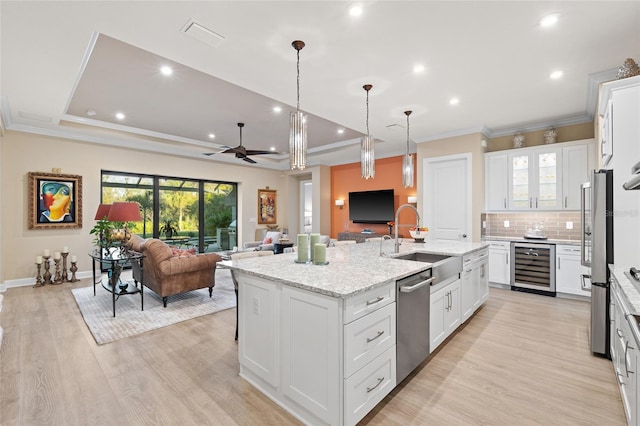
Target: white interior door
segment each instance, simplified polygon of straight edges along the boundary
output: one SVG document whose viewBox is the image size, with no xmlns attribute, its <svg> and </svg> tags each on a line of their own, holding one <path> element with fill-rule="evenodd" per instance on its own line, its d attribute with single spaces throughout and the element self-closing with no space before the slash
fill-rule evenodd
<svg viewBox="0 0 640 426">
<path fill-rule="evenodd" d="M 423 214 L 422 223 L 430 228 L 429 239 L 447 240 L 470 241 L 471 221 L 470 209 L 471 203 L 470 183 L 471 171 L 471 154 L 462 154 L 442 157 L 429 158 L 423 159 Z"/>
</svg>

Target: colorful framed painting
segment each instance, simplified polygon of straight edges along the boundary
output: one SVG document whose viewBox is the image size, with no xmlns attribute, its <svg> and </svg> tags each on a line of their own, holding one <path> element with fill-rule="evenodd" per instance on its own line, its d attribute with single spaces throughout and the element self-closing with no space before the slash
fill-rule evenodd
<svg viewBox="0 0 640 426">
<path fill-rule="evenodd" d="M 28 201 L 29 229 L 49 229 L 82 228 L 82 177 L 78 175 L 72 175 L 32 172 L 28 172 L 29 197 Z"/>
<path fill-rule="evenodd" d="M 264 189 L 258 189 L 258 224 L 277 224 L 277 211 L 276 190 Z"/>
</svg>

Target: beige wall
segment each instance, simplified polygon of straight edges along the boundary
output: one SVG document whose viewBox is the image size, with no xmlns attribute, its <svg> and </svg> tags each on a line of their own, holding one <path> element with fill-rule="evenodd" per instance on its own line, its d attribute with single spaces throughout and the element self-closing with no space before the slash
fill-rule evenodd
<svg viewBox="0 0 640 426">
<path fill-rule="evenodd" d="M 470 241 L 479 242 L 481 239 L 481 226 L 480 219 L 484 206 L 484 149 L 481 144 L 483 139 L 487 139 L 480 133 L 476 133 L 467 135 L 442 139 L 417 144 L 417 176 L 418 210 L 424 212 L 422 192 L 423 170 L 422 166 L 424 158 L 431 158 L 459 154 L 470 153 L 472 158 L 472 195 L 471 218 L 472 228 Z M 428 223 L 427 219 L 424 223 Z"/>
<path fill-rule="evenodd" d="M 594 122 L 588 122 L 580 124 L 561 127 L 557 127 L 557 138 L 556 142 L 564 142 L 594 138 Z M 514 135 L 510 135 L 488 139 L 488 143 L 487 152 L 505 150 L 513 148 L 513 139 Z M 527 147 L 540 145 L 544 145 L 544 134 L 545 130 L 540 130 L 529 132 L 522 132 L 525 137 L 524 146 Z"/>
<path fill-rule="evenodd" d="M 121 171 L 179 177 L 239 182 L 238 193 L 239 241 L 253 240 L 257 223 L 257 189 L 268 187 L 277 190 L 279 226 L 287 226 L 287 191 L 283 172 L 228 164 L 125 149 L 32 134 L 7 131 L 0 141 L 0 173 L 2 185 L 0 196 L 2 211 L 0 218 L 0 286 L 7 281 L 35 277 L 35 256 L 42 254 L 43 249 L 48 248 L 52 253 L 67 245 L 71 253 L 77 255 L 79 272 L 91 270 L 91 263 L 87 254 L 92 248 L 93 237 L 88 233 L 95 223 L 93 218 L 100 199 L 100 170 Z M 82 229 L 44 230 L 29 230 L 27 214 L 27 172 L 51 172 L 53 168 L 61 168 L 63 174 L 74 174 L 83 176 L 83 225 Z"/>
<path fill-rule="evenodd" d="M 332 205 L 331 196 L 331 168 L 328 166 L 313 166 L 301 171 L 286 171 L 286 184 L 289 203 L 287 207 L 288 211 L 288 215 L 289 233 L 291 238 L 301 231 L 299 215 L 303 208 L 300 197 L 300 182 L 306 180 L 312 182 L 312 232 L 326 235 L 330 235 L 331 223 L 331 218 L 330 209 Z"/>
</svg>

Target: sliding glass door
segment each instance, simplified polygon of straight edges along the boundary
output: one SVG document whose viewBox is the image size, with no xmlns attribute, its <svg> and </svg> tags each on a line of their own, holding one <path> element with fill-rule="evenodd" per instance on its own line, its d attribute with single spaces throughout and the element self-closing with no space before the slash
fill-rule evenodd
<svg viewBox="0 0 640 426">
<path fill-rule="evenodd" d="M 171 245 L 183 248 L 196 247 L 199 252 L 228 250 L 237 245 L 237 184 L 233 183 L 137 174 L 122 172 L 102 171 L 102 203 L 110 203 L 121 201 L 134 201 L 139 203 L 143 222 L 131 224 L 132 231 L 146 238 L 151 237 L 162 239 Z"/>
</svg>

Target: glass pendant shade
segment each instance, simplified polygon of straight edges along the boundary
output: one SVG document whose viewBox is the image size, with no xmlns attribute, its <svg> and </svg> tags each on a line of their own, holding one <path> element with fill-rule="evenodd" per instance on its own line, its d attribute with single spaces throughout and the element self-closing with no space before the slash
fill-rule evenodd
<svg viewBox="0 0 640 426">
<path fill-rule="evenodd" d="M 370 135 L 369 128 L 369 92 L 372 88 L 372 84 L 366 84 L 362 87 L 366 92 L 366 130 L 367 134 L 361 138 L 361 175 L 364 179 L 375 178 L 375 159 L 374 146 L 375 138 Z"/>
<path fill-rule="evenodd" d="M 307 127 L 306 116 L 300 110 L 300 66 L 300 51 L 305 45 L 304 41 L 297 40 L 292 42 L 292 46 L 297 52 L 297 106 L 296 111 L 291 113 L 290 118 L 290 136 L 289 140 L 290 170 L 304 170 L 306 166 L 307 148 Z"/>
<path fill-rule="evenodd" d="M 367 179 L 375 177 L 375 166 L 374 143 L 374 137 L 368 135 L 361 137 L 361 174 L 363 178 Z"/>
<path fill-rule="evenodd" d="M 403 187 L 408 188 L 413 187 L 414 177 L 414 162 L 413 155 L 406 153 L 403 158 Z"/>
<path fill-rule="evenodd" d="M 402 174 L 403 186 L 406 188 L 412 188 L 414 180 L 414 166 L 413 155 L 409 153 L 410 132 L 409 131 L 409 116 L 413 111 L 404 111 L 407 118 L 407 134 L 406 149 L 406 153 L 403 159 L 403 165 Z"/>
<path fill-rule="evenodd" d="M 307 129 L 306 116 L 300 111 L 296 111 L 290 113 L 290 134 L 289 143 L 290 165 L 291 170 L 303 170 L 306 166 L 307 140 Z"/>
</svg>

